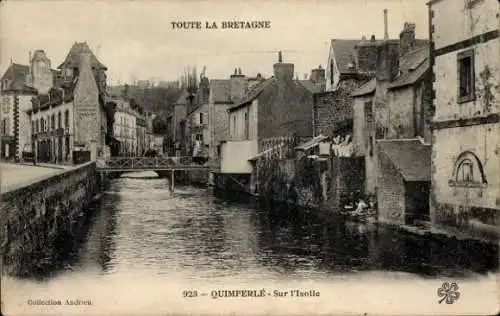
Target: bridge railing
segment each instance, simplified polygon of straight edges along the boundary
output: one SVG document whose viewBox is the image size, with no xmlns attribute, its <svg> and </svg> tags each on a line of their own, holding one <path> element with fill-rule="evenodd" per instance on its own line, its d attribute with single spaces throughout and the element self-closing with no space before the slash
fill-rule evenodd
<svg viewBox="0 0 500 316">
<path fill-rule="evenodd" d="M 134 169 L 157 168 L 163 168 L 184 166 L 197 165 L 201 165 L 191 156 L 175 156 L 171 157 L 111 157 L 104 159 L 105 158 L 98 159 L 97 166 L 109 169 Z"/>
</svg>

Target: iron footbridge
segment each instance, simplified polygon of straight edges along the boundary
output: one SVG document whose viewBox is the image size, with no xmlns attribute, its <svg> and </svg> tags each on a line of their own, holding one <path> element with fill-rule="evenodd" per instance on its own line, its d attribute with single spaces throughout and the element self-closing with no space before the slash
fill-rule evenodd
<svg viewBox="0 0 500 316">
<path fill-rule="evenodd" d="M 124 172 L 137 171 L 176 171 L 207 170 L 211 167 L 204 162 L 207 160 L 202 157 L 183 156 L 179 157 L 121 157 L 99 158 L 97 160 L 97 171 L 120 171 Z"/>
</svg>

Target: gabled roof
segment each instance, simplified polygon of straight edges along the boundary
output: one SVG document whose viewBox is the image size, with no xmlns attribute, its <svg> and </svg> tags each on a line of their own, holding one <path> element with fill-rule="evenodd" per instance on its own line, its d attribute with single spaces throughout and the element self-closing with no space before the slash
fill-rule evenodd
<svg viewBox="0 0 500 316">
<path fill-rule="evenodd" d="M 79 57 L 81 53 L 91 53 L 91 67 L 96 68 L 107 70 L 107 67 L 100 62 L 96 57 L 89 47 L 85 41 L 81 43 L 74 43 L 64 62 L 57 68 L 60 69 L 64 66 L 73 68 L 74 67 L 79 67 L 80 63 L 80 57 Z"/>
<path fill-rule="evenodd" d="M 299 83 L 311 92 L 313 93 L 317 93 L 324 92 L 325 90 L 326 84 L 324 83 L 320 83 L 320 84 L 312 82 L 311 80 L 299 80 Z"/>
<path fill-rule="evenodd" d="M 374 77 L 369 81 L 358 88 L 351 93 L 351 96 L 359 96 L 368 95 L 374 93 L 376 89 L 376 78 Z"/>
<path fill-rule="evenodd" d="M 15 63 L 12 63 L 6 71 L 2 77 L 2 81 L 6 79 L 10 81 L 11 86 L 9 90 L 21 90 L 25 88 L 26 82 L 26 77 L 29 73 L 29 66 Z"/>
<path fill-rule="evenodd" d="M 237 104 L 229 109 L 229 111 L 231 111 L 251 102 L 255 99 L 265 90 L 270 87 L 278 81 L 273 77 L 270 78 L 265 80 L 253 86 Z"/>
<path fill-rule="evenodd" d="M 213 95 L 213 102 L 216 103 L 232 103 L 231 98 L 231 84 L 230 80 L 224 79 L 212 79 L 214 80 L 210 80 L 210 86 L 211 92 Z"/>
<path fill-rule="evenodd" d="M 395 80 L 390 83 L 388 87 L 389 89 L 402 87 L 413 84 L 419 80 L 430 68 L 429 57 L 428 59 L 429 52 L 427 47 L 423 47 L 410 52 L 409 52 L 400 58 L 400 74 Z"/>
<path fill-rule="evenodd" d="M 397 170 L 398 170 L 405 181 L 431 181 L 431 145 L 425 145 L 418 139 L 407 139 L 405 140 L 395 139 L 393 140 L 379 140 L 377 141 L 380 148 L 380 152 L 384 154 L 392 163 Z"/>
<path fill-rule="evenodd" d="M 338 69 L 341 74 L 349 74 L 368 71 L 373 72 L 375 71 L 377 51 L 377 47 L 386 41 L 384 40 L 363 40 L 341 39 L 332 39 L 330 44 L 333 49 L 335 59 Z M 428 44 L 428 40 L 415 39 L 415 48 L 423 47 Z M 358 56 L 358 60 L 356 61 L 355 49 L 357 47 L 364 50 L 363 55 Z M 398 44 L 400 39 L 388 39 L 389 43 L 394 44 Z"/>
<path fill-rule="evenodd" d="M 332 39 L 330 44 L 333 49 L 336 64 L 340 73 L 349 73 L 356 72 L 355 63 L 354 47 L 360 42 L 360 40 L 338 39 Z M 354 68 L 351 68 L 350 65 L 354 65 Z"/>
</svg>

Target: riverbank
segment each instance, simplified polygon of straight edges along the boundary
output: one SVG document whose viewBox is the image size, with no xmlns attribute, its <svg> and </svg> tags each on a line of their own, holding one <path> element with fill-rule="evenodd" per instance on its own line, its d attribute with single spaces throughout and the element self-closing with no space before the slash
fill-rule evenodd
<svg viewBox="0 0 500 316">
<path fill-rule="evenodd" d="M 486 231 L 463 231 L 450 227 L 436 225 L 430 222 L 418 222 L 413 225 L 401 224 L 397 224 L 380 220 L 375 216 L 361 222 L 358 216 L 352 216 L 337 210 L 330 205 L 324 205 L 316 207 L 311 207 L 300 205 L 295 201 L 279 201 L 247 192 L 242 188 L 238 189 L 226 190 L 219 188 L 216 183 L 212 188 L 215 197 L 225 200 L 253 205 L 259 207 L 276 208 L 275 212 L 279 212 L 284 210 L 296 213 L 305 212 L 309 213 L 312 212 L 317 214 L 322 217 L 325 221 L 338 220 L 345 220 L 365 224 L 375 224 L 383 226 L 391 227 L 406 234 L 409 234 L 442 240 L 446 239 L 483 244 L 488 244 L 497 247 L 500 239 L 498 232 Z"/>
</svg>

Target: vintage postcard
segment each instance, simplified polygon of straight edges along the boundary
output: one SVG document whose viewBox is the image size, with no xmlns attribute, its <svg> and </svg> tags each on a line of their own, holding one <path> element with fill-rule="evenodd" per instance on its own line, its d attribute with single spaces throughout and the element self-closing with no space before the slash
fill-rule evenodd
<svg viewBox="0 0 500 316">
<path fill-rule="evenodd" d="M 263 0 L 65 1 L 5 0 L 0 2 L 0 30 L 1 214 L 0 219 L 1 315 L 495 315 L 499 313 L 500 161 L 500 2 L 496 0 Z"/>
</svg>

